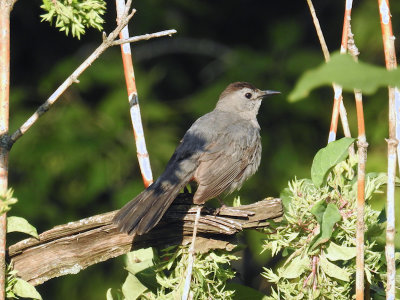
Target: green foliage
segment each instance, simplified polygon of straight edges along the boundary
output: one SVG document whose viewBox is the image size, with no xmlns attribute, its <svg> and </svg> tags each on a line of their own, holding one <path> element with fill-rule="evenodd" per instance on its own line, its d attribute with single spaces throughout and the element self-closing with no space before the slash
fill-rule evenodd
<svg viewBox="0 0 400 300">
<path fill-rule="evenodd" d="M 129 273 L 127 278 L 122 286 L 122 289 L 113 295 L 110 288 L 107 292 L 107 300 L 112 300 L 121 299 L 125 300 L 138 299 L 176 299 L 181 297 L 185 281 L 188 258 L 188 247 L 174 247 L 162 249 L 159 256 L 154 253 L 152 248 L 142 249 L 129 253 L 127 256 L 126 268 Z M 233 278 L 235 273 L 230 267 L 230 261 L 239 259 L 235 256 L 223 251 L 211 251 L 211 252 L 200 254 L 196 254 L 193 265 L 192 278 L 190 290 L 193 295 L 193 299 L 231 299 L 235 291 L 226 287 L 226 281 Z M 250 288 L 255 295 L 260 294 Z"/>
<path fill-rule="evenodd" d="M 355 140 L 354 138 L 342 138 L 342 139 L 329 143 L 327 146 L 319 150 L 315 156 L 313 162 L 311 169 L 311 177 L 314 184 L 319 187 L 325 183 L 328 175 L 332 168 L 340 162 L 346 159 L 348 155 L 348 149 Z"/>
<path fill-rule="evenodd" d="M 11 217 L 7 217 L 7 233 L 14 232 L 20 232 L 25 233 L 32 236 L 36 238 L 38 238 L 38 234 L 36 228 L 30 224 L 27 220 L 21 217 L 13 216 L 9 216 Z"/>
<path fill-rule="evenodd" d="M 13 270 L 9 264 L 6 271 L 6 299 L 19 299 L 20 297 L 25 298 L 42 300 L 41 295 L 37 291 L 34 286 L 20 278 L 16 277 L 17 272 Z"/>
<path fill-rule="evenodd" d="M 70 31 L 73 37 L 80 39 L 80 36 L 84 34 L 86 28 L 94 28 L 100 31 L 104 22 L 102 16 L 104 15 L 106 7 L 106 2 L 102 0 L 43 0 L 43 4 L 40 7 L 47 12 L 41 15 L 42 21 L 47 21 L 51 23 L 55 22 L 55 26 L 66 33 L 67 37 Z"/>
<path fill-rule="evenodd" d="M 266 300 L 266 296 L 262 293 L 250 287 L 235 283 L 228 283 L 227 285 L 227 289 L 235 291 L 233 299 L 236 300 L 249 300 L 247 299 L 256 300 Z"/>
<path fill-rule="evenodd" d="M 355 62 L 350 55 L 341 55 L 339 52 L 332 55 L 330 62 L 324 63 L 318 67 L 308 71 L 301 76 L 294 89 L 289 96 L 290 101 L 295 101 L 305 97 L 309 94 L 311 90 L 323 85 L 332 85 L 333 82 L 341 85 L 343 89 L 350 92 L 356 89 L 360 89 L 365 94 L 373 94 L 379 87 L 390 86 L 399 86 L 400 82 L 400 70 L 388 71 L 384 68 L 361 62 Z"/>
<path fill-rule="evenodd" d="M 4 195 L 0 195 L 0 214 L 6 213 L 7 212 L 11 209 L 11 205 L 15 204 L 18 200 L 15 198 L 13 196 L 14 191 L 10 187 Z"/>
<path fill-rule="evenodd" d="M 287 103 L 285 99 L 303 72 L 320 64 L 322 56 L 319 45 L 309 41 L 318 39 L 310 31 L 309 15 L 303 2 L 294 2 L 289 8 L 286 2 L 254 2 L 255 9 L 249 10 L 246 1 L 227 6 L 225 1 L 175 1 L 154 0 L 133 2 L 137 10 L 132 29 L 141 32 L 150 32 L 166 28 L 178 28 L 181 38 L 165 39 L 136 44 L 132 51 L 147 144 L 155 178 L 161 173 L 184 132 L 197 117 L 213 108 L 219 94 L 228 83 L 239 80 L 249 81 L 261 88 L 281 90 L 283 95 L 263 102 L 258 118 L 261 126 L 263 149 L 262 163 L 258 171 L 243 187 L 240 193 L 244 204 L 261 199 L 267 195 L 277 195 L 295 173 L 299 179 L 309 176 L 311 162 L 317 148 L 325 144 L 329 124 L 332 90 L 329 86 L 317 90 L 309 96 L 307 102 Z M 30 131 L 13 146 L 10 157 L 10 183 L 15 189 L 19 201 L 12 210 L 45 231 L 53 226 L 119 208 L 143 189 L 132 136 L 120 52 L 117 47 L 108 51 L 80 77 L 80 83 L 69 88 L 59 102 L 34 125 Z M 25 1 L 23 5 L 16 5 L 13 14 L 14 21 L 22 26 L 13 26 L 13 55 L 14 59 L 10 132 L 15 131 L 76 67 L 94 44 L 98 43 L 98 36 L 87 33 L 88 45 L 71 40 L 67 43 L 58 42 L 52 47 L 42 47 L 49 41 L 63 41 L 66 37 L 31 19 L 38 4 L 34 1 Z M 103 299 L 108 286 L 118 286 L 122 281 L 121 259 L 116 259 L 111 263 L 97 264 L 76 275 L 50 281 L 38 287 L 45 298 L 62 300 L 79 299 L 94 300 Z M 381 101 L 387 98 L 387 89 L 382 90 L 365 100 L 364 105 L 369 146 L 367 169 L 376 172 L 384 172 L 386 168 L 387 107 Z M 361 60 L 384 65 L 378 12 L 375 2 L 365 1 L 359 3 L 352 13 L 352 29 L 362 54 Z M 343 21 L 342 5 L 334 1 L 315 3 L 329 45 L 339 46 L 338 26 L 332 26 Z M 344 98 L 352 132 L 357 132 L 353 96 L 345 93 Z M 246 242 L 258 260 L 259 247 L 255 246 L 261 238 L 249 239 L 246 231 Z M 107 25 L 115 24 L 114 2 L 109 2 L 110 13 L 105 15 Z M 237 21 L 231 27 L 221 26 L 221 15 L 228 14 Z M 399 21 L 400 1 L 390 3 L 394 22 Z M 31 47 L 22 46 L 27 36 L 34 33 L 35 41 Z M 385 197 L 374 198 L 373 206 L 380 209 Z M 265 18 L 265 11 L 280 11 Z M 247 255 L 243 264 L 250 265 Z M 190 38 L 190 43 L 184 43 L 184 38 Z M 225 48 L 220 53 L 217 46 Z M 253 281 L 249 274 L 247 282 Z M 33 55 L 36 59 L 26 60 Z M 265 260 L 256 264 L 266 264 Z"/>
<path fill-rule="evenodd" d="M 17 272 L 13 270 L 11 265 L 8 265 L 6 271 L 6 283 L 5 281 L 6 297 L 8 299 L 17 299 L 21 297 L 25 298 L 42 300 L 41 296 L 35 288 L 34 286 L 22 279 L 17 277 Z M 28 234 L 37 238 L 38 236 L 36 228 L 30 224 L 26 219 L 20 217 L 12 216 L 7 218 L 7 233 L 14 232 L 20 232 Z M 3 214 L 11 209 L 10 205 L 16 203 L 17 199 L 13 197 L 13 189 L 8 189 L 5 195 L 0 197 L 2 205 L 1 204 L 1 208 Z"/>
<path fill-rule="evenodd" d="M 357 184 L 356 179 L 357 157 L 351 157 L 345 161 L 340 162 L 332 169 L 325 183 L 320 186 L 315 185 L 310 179 L 296 179 L 290 183 L 284 194 L 286 199 L 284 221 L 279 224 L 275 224 L 272 229 L 266 229 L 269 233 L 264 244 L 264 250 L 272 250 L 272 256 L 283 250 L 282 254 L 285 258 L 282 266 L 275 271 L 266 268 L 263 276 L 276 285 L 268 299 L 350 299 L 355 280 L 355 260 L 356 204 Z M 379 222 L 380 211 L 374 210 L 366 203 L 365 210 L 365 273 L 374 295 L 384 290 L 386 268 L 384 254 L 384 246 L 376 243 L 384 232 L 384 224 Z M 368 201 L 375 194 L 384 183 L 385 173 L 367 175 L 366 186 Z"/>
</svg>

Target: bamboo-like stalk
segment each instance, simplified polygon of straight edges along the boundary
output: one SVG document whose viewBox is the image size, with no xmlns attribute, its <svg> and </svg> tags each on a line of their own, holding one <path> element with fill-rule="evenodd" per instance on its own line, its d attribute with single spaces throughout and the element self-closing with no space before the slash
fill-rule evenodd
<svg viewBox="0 0 400 300">
<path fill-rule="evenodd" d="M 328 142 L 329 143 L 336 140 L 337 127 L 339 114 L 341 113 L 341 107 L 343 106 L 342 87 L 334 83 L 334 101 L 332 113 L 330 129 L 329 133 Z M 342 35 L 340 51 L 341 54 L 345 54 L 347 51 L 347 46 L 349 27 L 351 18 L 352 0 L 346 0 L 344 17 Z M 344 131 L 346 136 L 351 136 L 349 128 L 344 127 Z M 342 113 L 342 123 L 343 121 L 343 117 L 347 115 Z M 354 151 L 352 147 L 350 151 Z"/>
<path fill-rule="evenodd" d="M 130 44 L 129 43 L 121 45 L 121 53 L 123 62 L 125 78 L 127 88 L 130 111 L 136 146 L 138 159 L 143 181 L 146 188 L 153 183 L 153 179 L 148 152 L 146 146 L 143 128 L 141 118 L 140 110 L 133 66 L 131 52 Z M 125 5 L 125 0 L 116 0 L 117 14 L 117 21 L 119 25 Z M 128 26 L 125 26 L 119 34 L 121 39 L 129 39 L 129 33 Z"/>
<path fill-rule="evenodd" d="M 364 220 L 365 200 L 365 171 L 367 159 L 367 150 L 368 144 L 366 139 L 364 113 L 363 110 L 362 94 L 360 90 L 354 89 L 355 98 L 357 115 L 358 133 L 358 139 L 357 143 L 358 149 L 358 161 L 357 184 L 357 213 L 356 236 L 356 300 L 363 300 L 365 291 L 364 282 L 364 232 L 365 224 Z M 348 27 L 348 51 L 357 63 L 359 52 L 354 41 L 354 36 L 351 31 L 351 26 L 349 22 Z"/>
<path fill-rule="evenodd" d="M 337 127 L 339 115 L 340 114 L 342 124 L 344 133 L 346 137 L 351 137 L 350 129 L 348 123 L 346 110 L 342 100 L 342 87 L 334 83 L 333 84 L 334 96 L 334 100 L 332 114 L 330 129 L 329 133 L 328 142 L 329 143 L 335 140 L 336 138 Z M 329 62 L 330 58 L 330 54 L 323 35 L 313 4 L 311 0 L 307 0 L 307 4 L 308 4 L 313 21 L 321 47 L 326 62 Z M 347 9 L 348 6 L 346 1 L 346 7 L 343 30 L 342 37 L 341 49 L 345 46 L 347 50 L 347 27 L 350 16 L 351 10 L 351 4 L 349 9 Z M 354 153 L 354 149 L 350 147 L 350 154 L 353 155 Z"/>
<path fill-rule="evenodd" d="M 389 91 L 389 139 L 387 139 L 388 147 L 388 172 L 387 195 L 387 202 L 386 206 L 387 214 L 386 241 L 386 246 L 385 250 L 387 265 L 387 276 L 386 299 L 395 300 L 395 278 L 396 274 L 395 261 L 395 249 L 394 245 L 395 229 L 395 186 L 396 164 L 398 149 L 398 141 L 396 131 L 396 102 L 400 101 L 398 88 L 390 86 L 388 89 Z M 397 68 L 397 64 L 394 41 L 395 37 L 393 35 L 390 10 L 389 5 L 389 0 L 378 0 L 383 41 L 386 67 L 389 71 Z"/>
<path fill-rule="evenodd" d="M 10 13 L 12 9 L 13 1 L 0 0 L 0 194 L 5 195 L 8 187 L 8 159 L 9 149 L 7 144 L 9 125 L 9 107 L 10 63 Z M 3 213 L 0 217 L 0 298 L 1 300 L 5 299 L 5 285 L 6 275 L 5 277 L 6 263 L 5 259 L 6 251 L 6 213 Z"/>
<path fill-rule="evenodd" d="M 358 161 L 357 194 L 357 213 L 356 236 L 356 300 L 364 300 L 364 245 L 364 232 L 365 224 L 364 219 L 365 197 L 365 172 L 367 157 L 367 150 L 368 144 L 366 139 L 364 115 L 363 110 L 362 94 L 360 90 L 354 89 L 357 115 L 358 133 L 358 139 L 357 143 L 358 149 Z M 348 45 L 349 52 L 357 62 L 359 53 L 357 48 L 354 43 L 353 35 L 349 25 L 349 38 Z"/>
<path fill-rule="evenodd" d="M 358 168 L 357 191 L 357 213 L 356 246 L 356 300 L 364 300 L 364 226 L 365 189 L 365 172 L 367 157 L 367 150 L 368 144 L 366 140 L 362 96 L 360 91 L 356 90 L 355 93 L 356 108 L 357 112 L 358 134 L 358 139 L 357 143 L 358 149 Z"/>
</svg>

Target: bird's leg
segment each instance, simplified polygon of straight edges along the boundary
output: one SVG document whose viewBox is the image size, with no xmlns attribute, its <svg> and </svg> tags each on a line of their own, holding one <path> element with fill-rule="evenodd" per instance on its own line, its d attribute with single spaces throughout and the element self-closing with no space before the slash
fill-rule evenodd
<svg viewBox="0 0 400 300">
<path fill-rule="evenodd" d="M 220 208 L 226 208 L 227 206 L 224 202 L 222 198 L 219 196 L 217 196 L 217 200 L 218 200 L 221 206 Z"/>
</svg>

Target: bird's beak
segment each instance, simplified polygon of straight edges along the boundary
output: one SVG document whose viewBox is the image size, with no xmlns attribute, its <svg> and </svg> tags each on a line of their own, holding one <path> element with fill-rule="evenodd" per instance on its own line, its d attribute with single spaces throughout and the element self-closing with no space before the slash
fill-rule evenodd
<svg viewBox="0 0 400 300">
<path fill-rule="evenodd" d="M 265 91 L 261 91 L 261 96 L 259 97 L 263 97 L 261 98 L 273 95 L 279 94 L 282 92 L 270 90 L 263 90 Z"/>
</svg>

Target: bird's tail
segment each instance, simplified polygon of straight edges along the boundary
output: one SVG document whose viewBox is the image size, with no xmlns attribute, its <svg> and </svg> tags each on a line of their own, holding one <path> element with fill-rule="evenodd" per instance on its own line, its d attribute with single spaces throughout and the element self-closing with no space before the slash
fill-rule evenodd
<svg viewBox="0 0 400 300">
<path fill-rule="evenodd" d="M 113 222 L 116 223 L 120 231 L 128 233 L 141 235 L 149 231 L 156 226 L 164 214 L 178 194 L 181 189 L 185 186 L 186 181 L 173 184 L 166 181 L 161 180 L 159 179 L 123 207 L 120 210 L 113 219 Z"/>
</svg>

